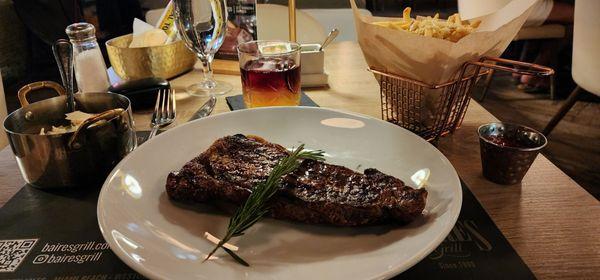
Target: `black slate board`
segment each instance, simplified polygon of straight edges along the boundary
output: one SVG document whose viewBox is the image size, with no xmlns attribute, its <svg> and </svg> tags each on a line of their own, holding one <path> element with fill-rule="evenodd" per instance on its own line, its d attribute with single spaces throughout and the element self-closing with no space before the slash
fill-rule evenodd
<svg viewBox="0 0 600 280">
<path fill-rule="evenodd" d="M 439 279 L 486 279 L 490 280 L 497 279 L 536 279 L 533 274 L 500 231 L 472 193 L 461 180 L 463 196 L 463 203 L 459 217 L 453 229 L 443 242 L 436 249 L 420 262 L 394 279 L 422 279 L 426 278 Z"/>
<path fill-rule="evenodd" d="M 233 110 L 246 109 L 246 107 L 243 100 L 243 96 L 241 95 L 234 95 L 236 96 L 232 96 L 226 97 L 226 101 L 229 107 L 229 109 L 233 111 Z M 303 92 L 301 93 L 300 102 L 300 106 L 320 107 L 314 102 L 314 101 Z"/>
<path fill-rule="evenodd" d="M 108 248 L 98 228 L 96 210 L 99 187 L 93 187 L 76 190 L 44 191 L 26 185 L 0 209 L 0 279 L 52 279 L 56 277 L 75 276 L 69 279 L 145 279 L 118 259 Z M 394 278 L 399 279 L 535 279 L 533 274 L 517 254 L 467 187 L 461 181 L 463 194 L 463 204 L 457 223 L 451 233 L 438 248 L 422 261 L 407 271 Z M 142 132 L 137 134 L 141 143 L 145 140 L 147 132 Z"/>
<path fill-rule="evenodd" d="M 76 190 L 52 191 L 44 191 L 25 185 L 0 211 L 0 279 L 53 279 L 57 277 L 75 277 L 67 279 L 145 279 L 126 265 L 109 249 L 100 232 L 96 217 L 96 207 L 99 191 L 99 187 Z"/>
</svg>

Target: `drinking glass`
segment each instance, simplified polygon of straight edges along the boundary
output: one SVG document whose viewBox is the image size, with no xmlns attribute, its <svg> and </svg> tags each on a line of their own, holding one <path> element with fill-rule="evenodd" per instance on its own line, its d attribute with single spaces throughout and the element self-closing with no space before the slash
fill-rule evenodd
<svg viewBox="0 0 600 280">
<path fill-rule="evenodd" d="M 300 45 L 296 43 L 285 41 L 251 41 L 238 45 L 238 52 L 244 102 L 247 108 L 270 106 L 297 106 L 300 102 L 300 88 L 301 84 L 300 75 Z"/>
<path fill-rule="evenodd" d="M 226 34 L 227 16 L 227 10 L 225 0 L 174 0 L 175 11 L 174 12 L 179 33 L 188 48 L 196 53 L 203 65 L 203 70 L 204 78 L 200 83 L 194 84 L 187 88 L 188 93 L 199 96 L 213 95 L 221 95 L 231 90 L 232 86 L 224 82 L 214 80 L 211 65 L 214 55 L 222 45 Z"/>
</svg>

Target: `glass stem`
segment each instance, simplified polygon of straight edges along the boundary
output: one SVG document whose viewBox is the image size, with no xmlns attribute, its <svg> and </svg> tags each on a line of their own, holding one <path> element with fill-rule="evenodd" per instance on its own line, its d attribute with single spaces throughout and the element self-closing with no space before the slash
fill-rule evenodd
<svg viewBox="0 0 600 280">
<path fill-rule="evenodd" d="M 212 66 L 213 55 L 208 55 L 203 59 L 201 58 L 203 74 L 203 79 L 202 83 L 204 87 L 211 89 L 216 87 L 216 82 L 213 77 L 213 73 Z"/>
</svg>

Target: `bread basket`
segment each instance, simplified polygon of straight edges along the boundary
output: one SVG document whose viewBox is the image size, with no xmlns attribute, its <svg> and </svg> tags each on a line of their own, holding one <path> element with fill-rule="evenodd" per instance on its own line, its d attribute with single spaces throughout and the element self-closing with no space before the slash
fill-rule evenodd
<svg viewBox="0 0 600 280">
<path fill-rule="evenodd" d="M 195 55 L 186 47 L 184 42 L 180 40 L 165 45 L 159 46 L 136 48 L 129 48 L 132 38 L 132 33 L 108 40 L 106 44 L 109 59 L 114 70 L 122 79 L 129 80 L 156 77 L 167 79 L 172 78 L 185 72 L 193 68 L 196 61 Z"/>
</svg>

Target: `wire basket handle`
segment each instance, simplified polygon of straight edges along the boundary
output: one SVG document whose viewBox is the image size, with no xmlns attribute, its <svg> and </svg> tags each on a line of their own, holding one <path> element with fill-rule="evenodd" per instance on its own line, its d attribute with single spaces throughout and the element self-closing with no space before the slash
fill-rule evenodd
<svg viewBox="0 0 600 280">
<path fill-rule="evenodd" d="M 487 68 L 525 75 L 529 75 L 541 77 L 546 77 L 554 75 L 555 71 L 551 68 L 536 64 L 506 59 L 493 57 L 482 57 L 479 61 L 475 62 L 467 62 L 468 65 L 474 65 L 474 66 Z"/>
</svg>

